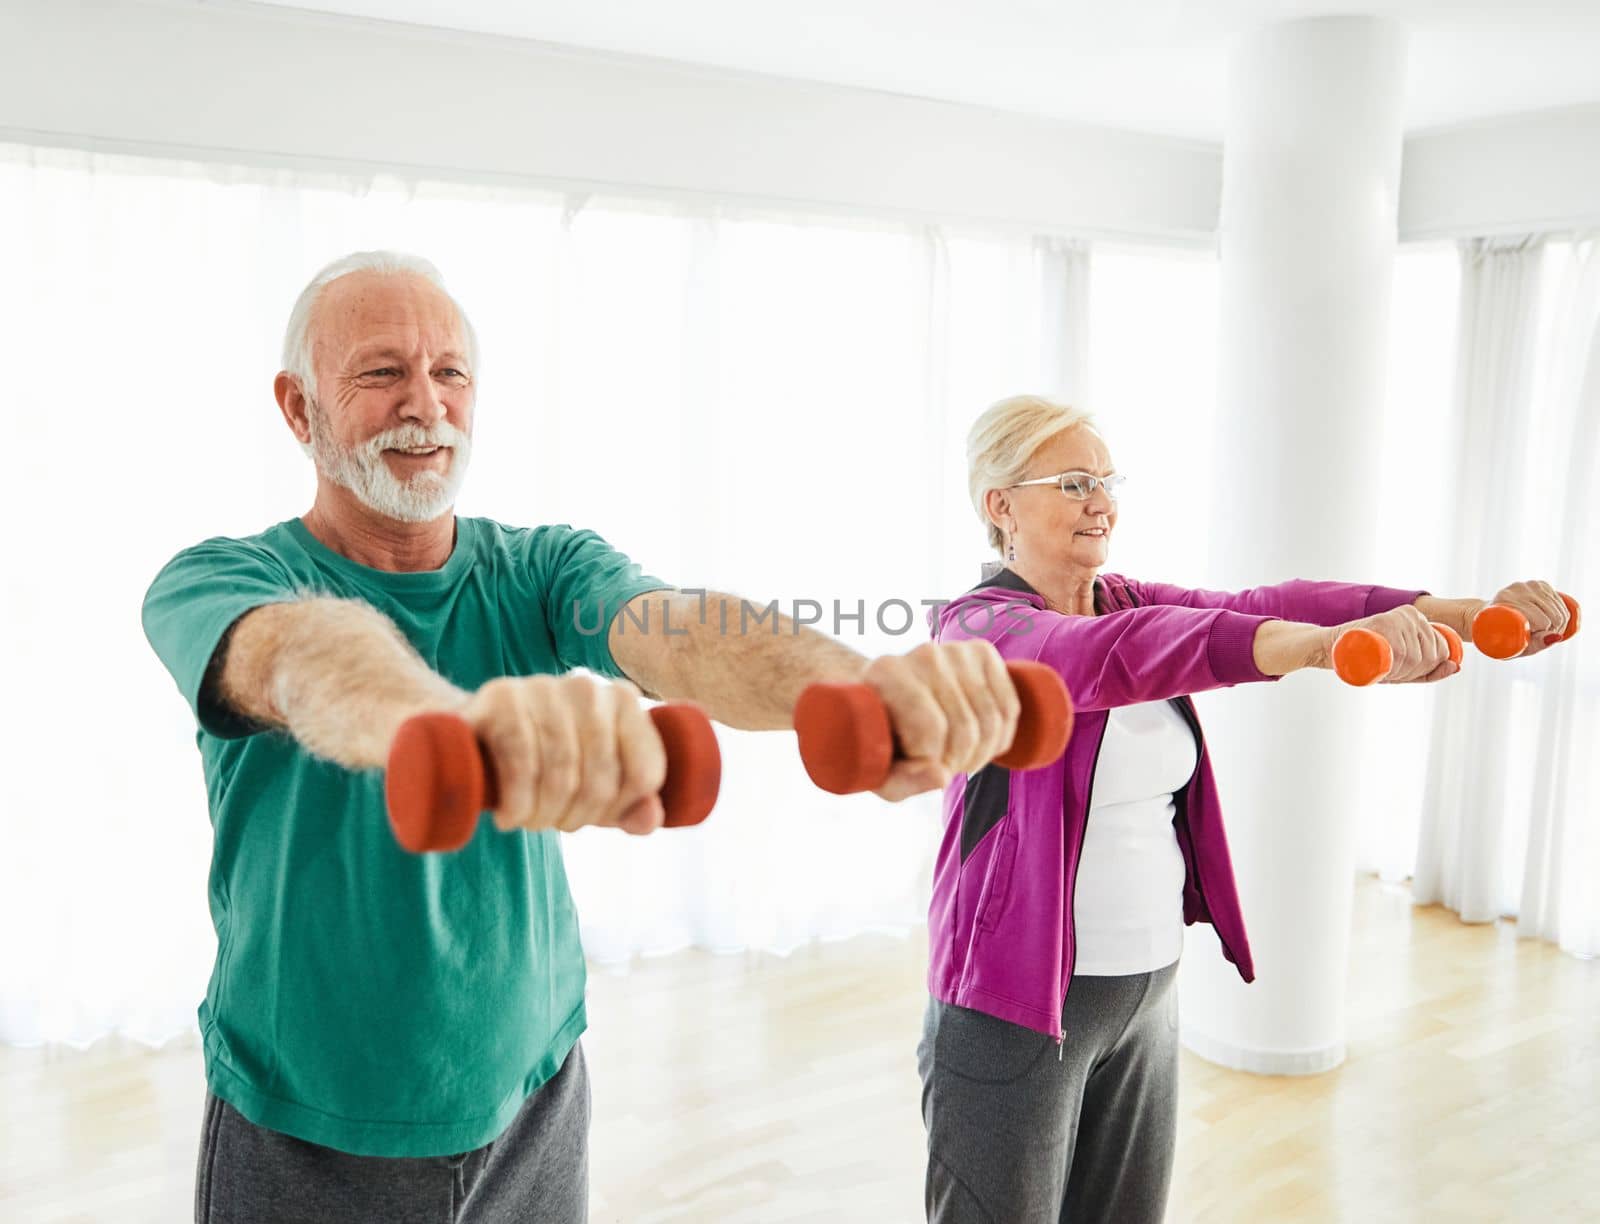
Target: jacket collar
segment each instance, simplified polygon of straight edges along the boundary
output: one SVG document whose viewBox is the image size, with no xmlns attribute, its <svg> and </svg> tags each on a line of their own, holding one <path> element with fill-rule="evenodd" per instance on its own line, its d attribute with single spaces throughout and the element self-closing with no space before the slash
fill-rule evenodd
<svg viewBox="0 0 1600 1224">
<path fill-rule="evenodd" d="M 1009 590 L 1043 599 L 1037 590 L 1023 578 L 1007 567 L 1001 565 L 996 571 L 986 577 L 973 588 L 972 592 L 989 589 Z M 1117 610 L 1113 602 L 1109 585 L 1104 577 L 1096 577 L 1095 582 L 1095 602 L 1097 614 Z M 1134 606 L 1124 585 L 1119 583 L 1119 587 L 1127 601 L 1126 606 Z"/>
</svg>

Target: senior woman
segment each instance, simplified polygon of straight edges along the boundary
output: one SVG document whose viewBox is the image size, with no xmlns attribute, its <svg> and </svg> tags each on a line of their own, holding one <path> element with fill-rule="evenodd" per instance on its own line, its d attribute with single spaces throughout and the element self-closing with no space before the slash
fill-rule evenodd
<svg viewBox="0 0 1600 1224">
<path fill-rule="evenodd" d="M 1036 658 L 1060 671 L 1078 714 L 1065 756 L 1053 766 L 1021 774 L 993 764 L 949 784 L 930 913 L 930 1000 L 918 1052 L 928 1139 L 926 1205 L 930 1222 L 1008 1224 L 1159 1221 L 1164 1213 L 1173 1157 L 1178 1059 L 1176 973 L 1185 923 L 1210 922 L 1245 982 L 1254 976 L 1211 768 L 1190 694 L 1329 665 L 1332 641 L 1357 624 L 1380 633 L 1394 649 L 1389 683 L 1438 681 L 1457 671 L 1429 621 L 1448 623 L 1466 639 L 1483 600 L 1440 600 L 1415 590 L 1301 580 L 1234 593 L 1199 591 L 1103 573 L 1118 518 L 1118 476 L 1105 443 L 1085 415 L 1041 399 L 1023 396 L 993 405 L 975 423 L 968 438 L 969 493 L 1004 566 L 938 612 L 934 634 L 943 640 L 986 637 L 1008 658 Z M 1547 583 L 1518 583 L 1495 597 L 1524 611 L 1534 632 L 1530 654 L 1566 628 L 1567 608 Z"/>
</svg>

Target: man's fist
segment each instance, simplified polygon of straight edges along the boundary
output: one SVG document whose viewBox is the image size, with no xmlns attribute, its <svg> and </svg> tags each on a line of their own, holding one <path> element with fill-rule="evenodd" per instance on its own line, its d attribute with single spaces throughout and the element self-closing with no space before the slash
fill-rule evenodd
<svg viewBox="0 0 1600 1224">
<path fill-rule="evenodd" d="M 652 832 L 662 824 L 663 810 L 658 794 L 665 780 L 667 761 L 661 739 L 641 702 L 638 689 L 626 681 L 607 681 L 580 674 L 558 676 L 507 677 L 489 681 L 474 693 L 460 712 L 473 729 L 493 765 L 499 798 L 493 814 L 496 828 L 572 831 L 584 826 L 617 827 L 638 835 Z"/>
</svg>

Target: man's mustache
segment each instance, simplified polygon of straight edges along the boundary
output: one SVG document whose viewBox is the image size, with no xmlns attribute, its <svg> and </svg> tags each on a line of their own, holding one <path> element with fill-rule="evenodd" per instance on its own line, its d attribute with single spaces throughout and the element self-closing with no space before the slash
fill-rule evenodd
<svg viewBox="0 0 1600 1224">
<path fill-rule="evenodd" d="M 384 451 L 391 449 L 434 447 L 450 448 L 459 452 L 470 446 L 470 435 L 444 421 L 433 427 L 407 426 L 389 430 L 374 436 L 362 444 L 359 449 L 370 458 L 378 459 Z"/>
</svg>

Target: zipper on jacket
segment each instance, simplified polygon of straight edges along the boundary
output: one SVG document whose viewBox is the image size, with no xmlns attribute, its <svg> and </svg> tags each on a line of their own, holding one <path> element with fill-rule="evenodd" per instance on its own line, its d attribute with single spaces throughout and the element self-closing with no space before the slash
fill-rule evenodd
<svg viewBox="0 0 1600 1224">
<path fill-rule="evenodd" d="M 1072 869 L 1072 879 L 1067 916 L 1073 936 L 1072 956 L 1071 963 L 1065 966 L 1065 982 L 1059 1010 L 1063 1010 L 1075 967 L 1076 955 L 1076 934 L 1075 901 L 1078 870 L 1081 860 L 1084 839 L 1081 835 Z M 1084 804 L 1082 823 L 1085 836 L 1092 803 L 1094 784 L 1103 743 L 1109 724 L 1109 710 L 1095 747 L 1095 753 Z M 1062 1036 L 1058 1040 L 1058 1062 L 1061 1057 L 1061 1048 L 1064 1041 L 1064 1025 Z"/>
<path fill-rule="evenodd" d="M 1184 696 L 1176 700 L 1176 705 L 1195 736 L 1199 752 L 1195 773 L 1184 790 L 1182 800 L 1183 806 L 1182 817 L 1193 861 L 1193 876 L 1196 890 L 1211 920 L 1212 927 L 1231 960 L 1238 964 L 1234 953 L 1217 927 L 1204 891 L 1198 851 L 1192 829 L 1188 821 L 1188 794 L 1198 779 L 1207 750 L 1204 733 L 1199 723 L 1197 713 L 1193 710 L 1191 697 Z"/>
<path fill-rule="evenodd" d="M 1073 941 L 1071 962 L 1064 966 L 1064 980 L 1062 997 L 1058 1009 L 1058 1014 L 1063 1013 L 1076 963 L 1076 928 L 1075 907 L 1077 876 L 1081 860 L 1084 837 L 1080 837 L 1077 854 L 1073 863 L 1071 875 L 1072 882 L 1068 900 L 1067 918 Z M 1096 746 L 1086 795 L 1082 823 L 1085 836 L 1092 802 L 1093 789 L 1103 743 L 1109 724 L 1110 711 L 1108 709 Z M 1104 583 L 1097 578 L 1094 595 L 1095 615 L 1100 615 L 1104 606 L 1109 610 L 1109 594 L 1103 592 Z M 1063 1024 L 1062 1034 L 1058 1039 L 1058 1061 L 1061 1061 L 1065 1034 Z"/>
</svg>

